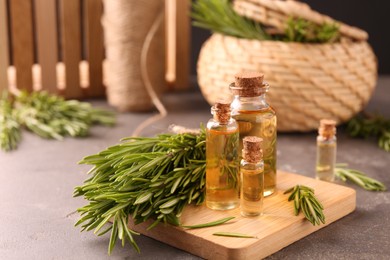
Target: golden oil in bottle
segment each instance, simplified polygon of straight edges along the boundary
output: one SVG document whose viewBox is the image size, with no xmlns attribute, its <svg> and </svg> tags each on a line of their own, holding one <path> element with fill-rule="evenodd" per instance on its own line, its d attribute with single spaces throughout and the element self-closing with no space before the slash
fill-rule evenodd
<svg viewBox="0 0 390 260">
<path fill-rule="evenodd" d="M 263 150 L 264 170 L 264 196 L 268 196 L 274 193 L 276 187 L 277 159 L 277 151 L 276 147 L 277 139 L 277 119 L 276 114 L 272 107 L 266 102 L 265 95 L 268 89 L 269 85 L 263 81 L 263 75 L 259 73 L 240 73 L 235 76 L 236 81 L 229 86 L 235 96 L 234 100 L 231 105 L 232 109 L 232 116 L 237 122 L 239 126 L 240 136 L 240 150 L 241 152 L 243 138 L 247 136 L 256 136 L 262 138 L 263 142 L 262 146 Z"/>
<path fill-rule="evenodd" d="M 336 162 L 337 140 L 335 135 L 336 133 L 336 121 L 324 119 L 320 121 L 319 134 L 317 137 L 317 149 L 316 172 L 316 177 L 317 179 L 331 182 L 334 181 L 334 170 Z"/>
<path fill-rule="evenodd" d="M 226 210 L 235 208 L 239 206 L 239 162 L 238 153 L 239 137 L 238 126 L 235 120 L 230 117 L 230 103 L 221 101 L 216 103 L 212 109 L 213 119 L 210 119 L 207 125 L 206 140 L 206 206 L 215 210 Z"/>
<path fill-rule="evenodd" d="M 261 147 L 262 139 L 254 136 L 248 136 L 243 139 L 242 159 L 240 165 L 241 192 L 240 201 L 241 215 L 246 217 L 257 216 L 262 214 L 264 193 L 264 164 L 262 158 L 262 152 Z"/>
</svg>

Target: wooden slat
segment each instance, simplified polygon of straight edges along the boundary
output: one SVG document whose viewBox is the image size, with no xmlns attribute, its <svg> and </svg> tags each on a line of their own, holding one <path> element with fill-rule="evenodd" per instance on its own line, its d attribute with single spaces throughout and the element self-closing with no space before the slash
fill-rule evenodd
<svg viewBox="0 0 390 260">
<path fill-rule="evenodd" d="M 102 0 L 85 0 L 84 4 L 85 15 L 86 41 L 87 51 L 86 49 L 87 56 L 87 60 L 89 64 L 89 87 L 88 92 L 89 96 L 103 96 L 105 92 L 102 81 L 103 77 L 102 73 L 103 51 L 103 32 L 101 22 L 101 17 L 103 9 Z"/>
<path fill-rule="evenodd" d="M 166 42 L 166 80 L 171 89 L 184 89 L 189 86 L 190 60 L 189 56 L 190 54 L 190 22 L 189 17 L 190 1 L 186 0 L 166 0 L 165 5 L 165 10 L 166 18 L 165 22 Z"/>
<path fill-rule="evenodd" d="M 66 87 L 64 91 L 64 95 L 68 98 L 76 98 L 82 96 L 82 90 L 80 86 L 80 77 L 79 66 L 81 58 L 81 29 L 80 6 L 80 0 L 60 0 L 60 11 L 62 39 L 62 55 L 65 66 L 65 81 Z"/>
<path fill-rule="evenodd" d="M 176 4 L 177 0 L 165 0 L 165 30 L 166 38 L 165 36 L 166 42 L 166 66 L 165 77 L 169 88 L 173 89 L 175 84 L 176 78 L 176 9 L 177 5 Z"/>
<path fill-rule="evenodd" d="M 31 0 L 10 0 L 11 29 L 12 41 L 13 63 L 16 68 L 16 75 L 17 87 L 20 89 L 32 90 L 32 67 L 34 60 L 33 36 L 32 9 L 32 4 Z"/>
<path fill-rule="evenodd" d="M 56 0 L 35 0 L 35 13 L 37 33 L 37 44 L 38 62 L 41 67 L 41 79 L 42 89 L 46 90 L 52 93 L 58 93 L 56 71 L 56 66 L 58 58 L 57 35 L 56 6 Z"/>
<path fill-rule="evenodd" d="M 190 0 L 177 0 L 176 7 L 176 63 L 176 76 L 175 89 L 183 89 L 188 88 L 189 84 L 190 64 L 190 12 Z"/>
<path fill-rule="evenodd" d="M 9 57 L 8 36 L 8 30 L 7 13 L 7 9 L 6 0 L 0 0 L 0 92 L 8 88 L 7 70 L 9 65 Z"/>
</svg>

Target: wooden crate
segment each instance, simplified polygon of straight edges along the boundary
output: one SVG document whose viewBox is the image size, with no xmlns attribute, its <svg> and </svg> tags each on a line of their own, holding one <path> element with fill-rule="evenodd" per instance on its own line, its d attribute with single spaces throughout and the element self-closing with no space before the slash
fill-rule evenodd
<svg viewBox="0 0 390 260">
<path fill-rule="evenodd" d="M 103 75 L 103 33 L 100 18 L 102 14 L 102 2 L 98 0 L 34 0 L 0 0 L 0 89 L 12 88 L 23 89 L 29 91 L 42 89 L 52 93 L 61 94 L 68 98 L 75 98 L 104 96 Z M 84 77 L 84 81 L 80 81 L 80 75 Z"/>
<path fill-rule="evenodd" d="M 101 0 L 0 0 L 0 91 L 10 88 L 15 88 L 29 91 L 42 89 L 52 93 L 60 94 L 68 98 L 76 98 L 97 97 L 105 95 L 104 82 L 104 58 L 103 29 L 100 21 L 103 11 L 103 5 Z M 174 35 L 182 41 L 174 40 L 174 58 L 177 64 L 174 69 L 175 79 L 171 84 L 176 89 L 188 85 L 189 67 L 189 0 L 170 0 L 177 7 L 167 12 L 175 17 Z M 173 57 L 167 57 L 167 61 Z"/>
</svg>

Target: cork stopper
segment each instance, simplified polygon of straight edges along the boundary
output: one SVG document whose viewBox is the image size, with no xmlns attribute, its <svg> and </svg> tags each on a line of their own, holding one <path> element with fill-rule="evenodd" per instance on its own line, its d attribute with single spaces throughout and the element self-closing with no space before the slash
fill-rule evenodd
<svg viewBox="0 0 390 260">
<path fill-rule="evenodd" d="M 336 121 L 328 119 L 323 119 L 321 120 L 320 121 L 320 126 L 318 130 L 319 135 L 327 139 L 329 139 L 336 135 Z"/>
<path fill-rule="evenodd" d="M 231 116 L 230 111 L 231 113 L 230 103 L 229 101 L 223 100 L 218 100 L 212 108 L 212 113 L 217 121 L 223 124 L 226 124 L 229 120 Z"/>
<path fill-rule="evenodd" d="M 251 163 L 256 163 L 262 160 L 263 154 L 261 147 L 262 145 L 263 139 L 255 136 L 248 136 L 243 138 L 243 146 L 242 155 L 244 160 Z"/>
<path fill-rule="evenodd" d="M 234 95 L 238 95 L 244 97 L 250 97 L 259 96 L 264 93 L 269 85 L 265 82 L 263 82 L 264 76 L 263 74 L 256 72 L 244 72 L 240 73 L 235 74 L 235 82 L 230 85 L 230 88 Z"/>
</svg>

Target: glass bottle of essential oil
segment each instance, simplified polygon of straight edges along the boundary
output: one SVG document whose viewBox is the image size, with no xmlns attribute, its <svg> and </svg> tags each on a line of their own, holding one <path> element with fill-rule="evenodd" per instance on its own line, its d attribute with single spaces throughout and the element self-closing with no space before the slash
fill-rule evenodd
<svg viewBox="0 0 390 260">
<path fill-rule="evenodd" d="M 316 172 L 316 178 L 320 180 L 329 181 L 334 181 L 334 171 L 336 160 L 337 141 L 336 136 L 336 121 L 324 119 L 320 121 L 320 126 L 318 131 L 319 135 L 317 137 L 317 149 Z"/>
<path fill-rule="evenodd" d="M 256 136 L 262 138 L 263 142 L 262 146 L 263 150 L 264 170 L 264 196 L 268 196 L 274 193 L 276 185 L 276 174 L 277 170 L 276 161 L 277 119 L 276 114 L 273 109 L 266 101 L 265 95 L 268 90 L 269 86 L 267 83 L 263 82 L 263 74 L 254 72 L 252 73 L 240 73 L 235 75 L 235 82 L 230 85 L 230 87 L 235 97 L 231 105 L 232 111 L 232 116 L 237 122 L 239 126 L 240 136 L 240 147 L 239 151 L 241 151 L 243 138 L 247 136 Z"/>
<path fill-rule="evenodd" d="M 206 143 L 206 206 L 215 210 L 226 210 L 235 208 L 239 206 L 239 157 L 238 153 L 239 139 L 238 125 L 235 120 L 231 118 L 230 102 L 220 101 L 215 104 L 211 110 L 214 117 L 207 122 Z"/>
<path fill-rule="evenodd" d="M 262 157 L 262 139 L 258 137 L 252 136 L 248 136 L 243 139 L 243 143 L 242 158 L 240 165 L 240 170 L 241 192 L 240 201 L 241 215 L 247 217 L 260 215 L 262 213 L 264 193 L 264 165 Z"/>
</svg>

